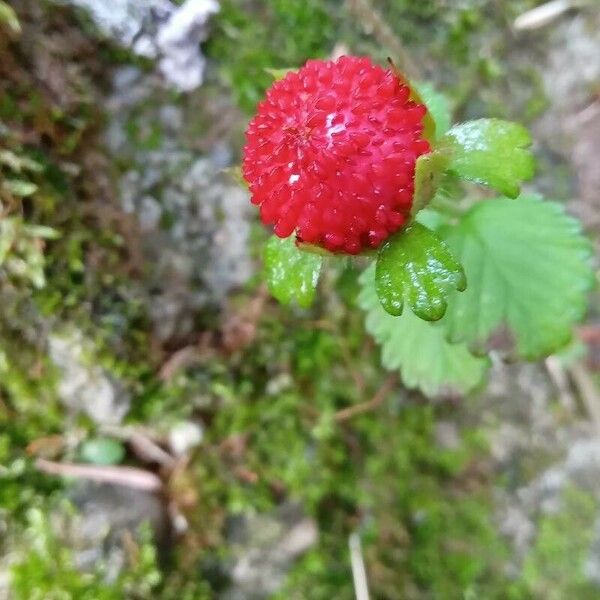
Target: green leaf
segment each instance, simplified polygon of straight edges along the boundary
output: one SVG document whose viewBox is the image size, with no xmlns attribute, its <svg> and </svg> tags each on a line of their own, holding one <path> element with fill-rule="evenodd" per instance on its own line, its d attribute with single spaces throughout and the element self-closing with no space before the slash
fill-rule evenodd
<svg viewBox="0 0 600 600">
<path fill-rule="evenodd" d="M 60 238 L 60 232 L 53 228 L 47 226 L 37 225 L 32 225 L 28 224 L 22 226 L 27 235 L 37 238 L 50 240 L 54 240 Z"/>
<path fill-rule="evenodd" d="M 314 298 L 322 264 L 323 257 L 317 254 L 301 251 L 296 247 L 294 235 L 284 239 L 272 236 L 265 249 L 264 260 L 267 283 L 270 291 L 277 300 L 286 305 L 295 299 L 300 307 L 307 308 L 311 304 Z"/>
<path fill-rule="evenodd" d="M 439 138 L 447 132 L 451 123 L 451 112 L 448 98 L 443 94 L 437 91 L 431 84 L 424 82 L 419 82 L 413 85 L 417 91 L 419 96 L 427 108 L 435 124 L 435 137 Z"/>
<path fill-rule="evenodd" d="M 119 464 L 123 459 L 125 455 L 125 449 L 120 441 L 110 438 L 96 438 L 87 441 L 82 444 L 79 453 L 81 459 L 85 462 L 100 465 L 110 465 Z"/>
<path fill-rule="evenodd" d="M 5 262 L 17 238 L 20 222 L 14 218 L 6 218 L 0 221 L 0 267 Z"/>
<path fill-rule="evenodd" d="M 19 155 L 9 150 L 0 150 L 0 163 L 8 167 L 17 173 L 27 170 L 37 173 L 41 172 L 45 169 L 41 164 L 25 156 Z"/>
<path fill-rule="evenodd" d="M 46 226 L 25 224 L 21 217 L 9 217 L 0 220 L 0 267 L 12 278 L 29 280 L 35 287 L 42 288 L 45 284 L 45 277 L 44 270 L 45 264 L 43 239 L 56 239 L 61 234 L 56 230 Z"/>
<path fill-rule="evenodd" d="M 6 23 L 13 32 L 17 34 L 21 32 L 21 27 L 19 21 L 15 12 L 7 3 L 2 0 L 0 0 L 0 23 Z"/>
<path fill-rule="evenodd" d="M 27 181 L 21 180 L 13 180 L 5 180 L 4 183 L 5 186 L 12 195 L 20 197 L 25 197 L 29 196 L 33 194 L 38 190 L 38 186 L 35 184 Z"/>
<path fill-rule="evenodd" d="M 416 160 L 413 202 L 410 214 L 414 215 L 421 210 L 431 201 L 444 177 L 449 161 L 448 154 L 442 151 L 434 151 L 421 156 Z"/>
<path fill-rule="evenodd" d="M 479 386 L 482 382 L 489 366 L 488 359 L 473 356 L 463 344 L 452 344 L 446 340 L 443 329 L 420 319 L 410 311 L 404 311 L 403 315 L 398 317 L 391 316 L 381 307 L 375 287 L 375 266 L 371 265 L 359 278 L 362 288 L 358 298 L 358 304 L 366 313 L 366 329 L 382 347 L 381 361 L 384 367 L 389 370 L 399 370 L 405 387 L 418 389 L 428 396 L 436 396 L 442 394 L 464 394 Z"/>
<path fill-rule="evenodd" d="M 454 289 L 464 290 L 467 284 L 462 268 L 452 255 L 444 243 L 431 231 L 419 223 L 415 222 L 385 242 L 380 251 L 376 265 L 376 289 L 383 308 L 391 315 L 402 315 L 405 301 L 419 318 L 429 321 L 440 320 L 446 311 L 448 294 Z"/>
<path fill-rule="evenodd" d="M 515 342 L 518 355 L 528 359 L 535 359 L 558 350 L 569 341 L 573 325 L 583 317 L 586 309 L 588 291 L 593 284 L 594 275 L 591 263 L 592 250 L 590 242 L 582 235 L 579 223 L 565 213 L 559 203 L 541 201 L 534 197 L 523 197 L 515 201 L 505 199 L 489 200 L 475 205 L 456 227 L 447 227 L 440 232 L 464 268 L 469 284 L 467 291 L 451 298 L 446 315 L 440 324 L 445 326 L 451 341 L 464 340 L 473 348 L 480 349 L 505 325 Z"/>
<path fill-rule="evenodd" d="M 535 163 L 532 153 L 527 149 L 531 143 L 530 135 L 524 127 L 518 124 L 498 119 L 480 119 L 456 125 L 449 130 L 442 140 L 442 146 L 451 150 L 451 155 L 449 168 L 465 179 L 493 187 L 504 195 L 513 198 L 518 196 L 522 181 L 529 179 L 534 175 Z"/>
</svg>

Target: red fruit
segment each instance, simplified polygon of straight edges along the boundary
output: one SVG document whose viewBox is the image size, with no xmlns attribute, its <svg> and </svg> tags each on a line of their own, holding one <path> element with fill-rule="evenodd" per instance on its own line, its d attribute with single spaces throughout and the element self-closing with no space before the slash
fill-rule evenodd
<svg viewBox="0 0 600 600">
<path fill-rule="evenodd" d="M 280 237 L 288 237 L 295 231 L 299 241 L 319 245 L 331 251 L 356 254 L 367 248 L 374 248 L 406 222 L 413 202 L 415 163 L 419 156 L 430 151 L 430 145 L 423 137 L 424 106 L 409 99 L 410 90 L 393 72 L 373 64 L 368 58 L 342 57 L 336 61 L 309 60 L 298 72 L 291 72 L 271 87 L 247 129 L 247 142 L 244 150 L 243 173 L 252 194 L 252 203 L 259 205 L 263 223 L 274 225 L 274 232 Z"/>
</svg>

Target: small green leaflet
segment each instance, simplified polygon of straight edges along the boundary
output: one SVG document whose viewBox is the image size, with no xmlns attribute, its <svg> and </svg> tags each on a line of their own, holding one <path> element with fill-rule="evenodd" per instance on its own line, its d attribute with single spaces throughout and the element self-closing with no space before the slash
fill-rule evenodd
<svg viewBox="0 0 600 600">
<path fill-rule="evenodd" d="M 278 81 L 282 79 L 291 71 L 297 70 L 294 68 L 279 68 L 281 69 L 273 68 L 265 68 L 266 72 L 273 77 L 274 81 Z"/>
<path fill-rule="evenodd" d="M 8 150 L 0 150 L 0 163 L 8 167 L 17 173 L 27 170 L 37 173 L 41 172 L 45 169 L 41 164 L 29 158 L 29 157 L 16 154 Z"/>
<path fill-rule="evenodd" d="M 119 464 L 123 459 L 125 455 L 125 449 L 120 441 L 110 438 L 99 437 L 85 441 L 79 449 L 80 458 L 85 462 L 100 465 L 112 465 Z"/>
<path fill-rule="evenodd" d="M 22 226 L 21 220 L 17 218 L 6 218 L 0 221 L 0 268 L 6 260 L 17 238 L 19 231 Z"/>
<path fill-rule="evenodd" d="M 39 243 L 43 239 L 57 239 L 61 234 L 56 230 L 46 226 L 25 224 L 20 217 L 9 217 L 0 220 L 0 268 L 11 277 L 28 280 L 36 287 L 41 288 L 45 285 L 43 244 Z"/>
<path fill-rule="evenodd" d="M 535 163 L 532 153 L 527 149 L 532 142 L 527 130 L 519 124 L 497 119 L 480 119 L 456 125 L 450 129 L 441 141 L 441 146 L 451 150 L 449 169 L 466 179 L 492 187 L 512 199 L 518 196 L 522 181 L 529 179 L 534 175 Z"/>
<path fill-rule="evenodd" d="M 464 394 L 479 386 L 482 382 L 489 366 L 487 358 L 474 357 L 463 344 L 451 344 L 445 338 L 443 329 L 420 319 L 407 309 L 400 317 L 391 316 L 381 307 L 374 284 L 375 268 L 372 264 L 360 277 L 361 291 L 358 297 L 358 304 L 366 313 L 366 329 L 382 347 L 382 364 L 387 370 L 400 370 L 404 385 L 409 388 L 416 388 L 429 397 L 445 394 Z"/>
<path fill-rule="evenodd" d="M 487 200 L 474 206 L 456 227 L 444 227 L 439 232 L 463 266 L 469 283 L 468 289 L 463 294 L 453 294 L 446 315 L 438 325 L 444 327 L 451 341 L 464 341 L 472 348 L 482 351 L 492 335 L 506 325 L 516 344 L 517 353 L 523 358 L 534 359 L 550 354 L 565 345 L 570 340 L 573 325 L 583 317 L 586 309 L 588 291 L 593 284 L 594 275 L 591 263 L 592 250 L 590 242 L 583 236 L 578 222 L 565 214 L 563 207 L 558 203 L 542 201 L 535 197 L 522 197 L 515 201 L 505 199 Z"/>
<path fill-rule="evenodd" d="M 449 103 L 447 97 L 443 94 L 437 91 L 431 84 L 424 82 L 418 82 L 412 86 L 416 89 L 421 100 L 426 106 L 435 124 L 435 139 L 439 138 L 447 132 L 450 126 L 451 120 L 451 112 Z"/>
<path fill-rule="evenodd" d="M 300 307 L 307 308 L 313 301 L 319 277 L 323 259 L 320 255 L 299 250 L 296 246 L 294 235 L 284 239 L 272 236 L 266 246 L 264 256 L 264 263 L 267 282 L 270 291 L 277 300 L 284 304 L 288 304 L 295 299 Z"/>
<path fill-rule="evenodd" d="M 7 3 L 2 0 L 0 0 L 0 23 L 6 23 L 13 33 L 18 34 L 21 32 L 21 27 L 17 16 L 15 12 Z"/>
<path fill-rule="evenodd" d="M 33 194 L 38 190 L 38 186 L 32 182 L 21 180 L 12 179 L 8 179 L 4 181 L 4 185 L 12 195 L 20 197 L 25 197 L 29 196 Z"/>
<path fill-rule="evenodd" d="M 446 298 L 453 289 L 461 291 L 466 288 L 466 280 L 462 268 L 452 255 L 445 244 L 431 231 L 419 223 L 415 222 L 385 242 L 381 248 L 376 265 L 376 290 L 383 307 L 389 314 L 397 316 L 402 314 L 406 301 L 416 316 L 427 321 L 436 321 L 443 317 L 447 306 Z"/>
<path fill-rule="evenodd" d="M 448 165 L 448 154 L 441 151 L 433 151 L 418 158 L 416 162 L 413 203 L 410 214 L 415 215 L 426 206 L 427 206 L 435 195 L 445 175 L 446 169 Z"/>
</svg>

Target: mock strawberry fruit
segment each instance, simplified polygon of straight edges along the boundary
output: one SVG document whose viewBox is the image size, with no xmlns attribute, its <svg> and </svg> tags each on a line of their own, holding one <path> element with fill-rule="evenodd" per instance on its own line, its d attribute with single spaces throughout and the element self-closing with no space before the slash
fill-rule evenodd
<svg viewBox="0 0 600 600">
<path fill-rule="evenodd" d="M 309 60 L 298 72 L 291 72 L 271 87 L 247 129 L 247 141 L 244 151 L 243 174 L 250 187 L 253 203 L 260 206 L 261 218 L 265 224 L 274 225 L 274 233 L 280 237 L 287 237 L 295 233 L 299 241 L 321 246 L 330 251 L 355 254 L 369 248 L 375 248 L 407 221 L 413 201 L 415 166 L 418 157 L 430 151 L 430 145 L 423 137 L 423 120 L 427 108 L 409 99 L 410 89 L 395 73 L 372 63 L 368 58 L 343 56 L 336 61 Z"/>
</svg>

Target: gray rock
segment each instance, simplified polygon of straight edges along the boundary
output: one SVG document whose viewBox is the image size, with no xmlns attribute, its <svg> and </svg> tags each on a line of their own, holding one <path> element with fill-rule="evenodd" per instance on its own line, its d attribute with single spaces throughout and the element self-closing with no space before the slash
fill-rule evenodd
<svg viewBox="0 0 600 600">
<path fill-rule="evenodd" d="M 584 109 L 566 119 L 565 124 L 566 130 L 572 143 L 571 163 L 576 174 L 578 191 L 578 198 L 571 203 L 572 209 L 588 228 L 600 225 L 600 197 L 598 193 L 600 186 L 600 171 L 597 166 L 600 155 L 600 102 L 596 100 Z M 600 43 L 597 51 L 600 55 Z"/>
<path fill-rule="evenodd" d="M 106 565 L 106 579 L 113 581 L 127 564 L 126 536 L 137 539 L 141 526 L 149 527 L 160 555 L 164 555 L 168 551 L 171 541 L 171 529 L 167 511 L 162 499 L 154 494 L 123 486 L 82 482 L 70 493 L 70 498 L 77 510 L 75 515 L 57 515 L 55 522 L 59 534 L 73 551 L 77 569 L 92 570 L 100 563 Z"/>
<path fill-rule="evenodd" d="M 199 445 L 202 441 L 204 433 L 200 424 L 189 421 L 185 421 L 177 424 L 170 430 L 168 435 L 169 445 L 173 453 L 177 455 L 183 455 Z"/>
<path fill-rule="evenodd" d="M 56 0 L 70 4 L 87 11 L 101 33 L 123 47 L 128 48 L 137 54 L 157 61 L 159 70 L 168 84 L 182 91 L 190 91 L 200 86 L 203 81 L 206 61 L 199 48 L 200 43 L 206 39 L 208 32 L 208 22 L 211 16 L 219 11 L 218 0 L 186 0 L 180 7 L 167 0 L 113 0 L 106 2 L 95 0 Z"/>
<path fill-rule="evenodd" d="M 130 408 L 130 396 L 121 383 L 109 374 L 95 362 L 95 348 L 93 342 L 85 338 L 80 330 L 72 328 L 56 331 L 48 337 L 48 346 L 49 356 L 57 368 L 59 375 L 57 386 L 57 393 L 63 404 L 72 411 L 86 413 L 96 424 L 119 424 L 123 419 Z"/>
<path fill-rule="evenodd" d="M 540 366 L 532 364 L 510 365 L 495 361 L 491 373 L 490 382 L 485 397 L 488 406 L 482 411 L 482 420 L 487 421 L 490 432 L 490 448 L 493 457 L 502 468 L 507 469 L 525 452 L 537 451 L 550 454 L 559 451 L 562 446 L 558 437 L 562 435 L 549 408 L 554 392 L 546 374 Z"/>
<path fill-rule="evenodd" d="M 520 506 L 512 504 L 507 504 L 501 512 L 499 516 L 499 529 L 501 533 L 509 539 L 513 550 L 513 554 L 510 562 L 507 568 L 509 575 L 514 577 L 518 576 L 520 570 L 520 566 L 536 536 L 537 529 L 534 521 Z"/>
<path fill-rule="evenodd" d="M 200 43 L 206 39 L 208 31 L 207 24 L 210 17 L 219 11 L 219 3 L 215 0 L 187 0 L 180 8 L 173 11 L 172 15 L 159 29 L 156 38 L 156 43 L 160 57 L 160 71 L 168 82 L 179 90 L 190 91 L 201 85 L 203 81 L 206 60 L 198 49 Z"/>
<path fill-rule="evenodd" d="M 594 437 L 576 439 L 568 449 L 565 459 L 557 462 L 543 472 L 527 485 L 519 489 L 518 494 L 522 503 L 530 513 L 538 512 L 551 513 L 558 511 L 562 505 L 562 493 L 567 486 L 573 486 L 591 493 L 600 500 L 600 440 Z"/>
<path fill-rule="evenodd" d="M 164 500 L 158 495 L 128 487 L 79 481 L 67 495 L 68 504 L 64 503 L 56 504 L 48 516 L 37 508 L 29 511 L 36 521 L 43 520 L 44 532 L 49 525 L 59 547 L 68 550 L 73 559 L 73 566 L 79 570 L 98 573 L 98 568 L 108 584 L 114 582 L 122 572 L 130 566 L 131 554 L 131 542 L 138 543 L 147 539 L 145 535 L 142 541 L 139 534 L 148 532 L 157 550 L 159 561 L 166 560 L 174 540 L 169 517 Z M 37 544 L 36 530 L 32 528 L 29 535 L 25 537 L 13 530 L 9 543 L 10 553 L 0 553 L 0 600 L 8 600 L 13 597 L 9 588 L 10 570 L 11 564 L 21 562 L 30 549 L 28 545 L 32 541 Z M 0 549 L 4 539 L 0 538 Z"/>
<path fill-rule="evenodd" d="M 318 531 L 316 522 L 303 516 L 299 508 L 294 505 L 285 505 L 273 514 L 244 515 L 232 521 L 228 536 L 233 558 L 230 574 L 233 585 L 221 596 L 222 600 L 259 600 L 269 597 L 280 588 L 293 561 L 317 543 Z"/>
<path fill-rule="evenodd" d="M 159 24 L 168 20 L 174 8 L 169 0 L 111 0 L 111 2 L 99 2 L 95 0 L 63 0 L 63 3 L 70 4 L 86 11 L 103 35 L 110 38 L 123 47 L 130 48 L 137 54 L 154 59 L 157 55 L 157 49 L 152 37 L 152 29 L 156 29 Z"/>
<path fill-rule="evenodd" d="M 568 478 L 579 487 L 586 489 L 593 493 L 600 498 L 600 439 L 593 438 L 591 439 L 578 440 L 569 450 L 564 466 L 564 470 Z"/>
<path fill-rule="evenodd" d="M 440 448 L 448 450 L 454 450 L 460 447 L 461 441 L 457 425 L 451 421 L 439 421 L 435 424 L 434 435 L 435 442 Z"/>
<path fill-rule="evenodd" d="M 163 212 L 160 203 L 152 196 L 148 195 L 143 197 L 140 201 L 139 222 L 142 231 L 154 231 L 160 226 L 160 222 Z"/>
<path fill-rule="evenodd" d="M 571 486 L 600 491 L 600 484 L 594 484 L 594 479 L 600 482 L 600 456 L 593 426 L 590 422 L 581 421 L 577 415 L 567 415 L 563 404 L 558 411 L 558 393 L 541 364 L 505 364 L 495 359 L 489 387 L 481 398 L 468 406 L 468 423 L 475 417 L 488 433 L 491 455 L 497 472 L 502 474 L 503 484 L 495 488 L 494 493 L 498 529 L 510 543 L 511 554 L 506 566 L 507 574 L 516 578 L 520 576 L 523 563 L 536 541 L 540 524 L 547 515 L 556 513 L 564 508 L 564 491 Z"/>
<path fill-rule="evenodd" d="M 600 48 L 600 12 L 590 10 L 580 12 L 562 20 L 551 28 L 545 64 L 540 70 L 552 107 L 550 113 L 555 110 L 567 114 L 572 113 L 574 108 L 585 106 L 590 97 L 590 92 L 600 79 L 600 63 L 598 59 Z"/>
<path fill-rule="evenodd" d="M 196 313 L 208 307 L 221 307 L 230 291 L 246 282 L 253 270 L 248 249 L 252 211 L 247 192 L 222 172 L 232 161 L 232 154 L 227 142 L 220 140 L 208 157 L 187 149 L 182 140 L 187 135 L 185 110 L 180 106 L 161 103 L 155 80 L 150 76 L 141 76 L 128 68 L 116 72 L 114 80 L 114 91 L 107 104 L 111 116 L 106 134 L 106 142 L 111 152 L 121 163 L 130 165 L 117 182 L 122 209 L 138 218 L 142 251 L 146 264 L 144 287 L 148 291 L 148 307 L 157 337 L 163 341 L 188 336 L 193 330 Z M 142 139 L 153 132 L 141 130 L 145 127 L 159 126 L 159 143 L 148 148 L 122 134 L 134 118 Z"/>
<path fill-rule="evenodd" d="M 498 493 L 498 517 L 501 531 L 510 540 L 513 551 L 508 571 L 515 576 L 519 573 L 521 565 L 536 537 L 538 520 L 549 514 L 555 514 L 562 510 L 565 490 L 572 487 L 590 492 L 600 501 L 600 439 L 576 430 L 571 432 L 573 439 L 567 446 L 565 458 L 557 461 L 531 481 L 522 485 L 512 492 L 506 491 Z M 586 565 L 586 572 L 591 581 L 600 583 L 600 525 L 598 525 L 596 539 L 592 545 Z M 575 530 L 572 535 L 578 535 Z"/>
<path fill-rule="evenodd" d="M 533 126 L 534 138 L 562 161 L 569 163 L 575 176 L 572 185 L 571 195 L 576 198 L 569 206 L 589 227 L 600 225 L 600 202 L 597 192 L 600 181 L 597 166 L 600 155 L 600 107 L 594 91 L 600 82 L 600 10 L 589 9 L 571 13 L 552 25 L 542 55 L 543 64 L 534 64 L 543 79 L 549 107 Z M 557 183 L 552 171 L 560 173 L 560 169 L 547 169 L 542 177 L 555 185 L 545 185 L 548 194 L 556 195 Z"/>
</svg>

